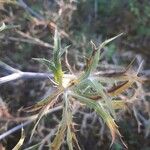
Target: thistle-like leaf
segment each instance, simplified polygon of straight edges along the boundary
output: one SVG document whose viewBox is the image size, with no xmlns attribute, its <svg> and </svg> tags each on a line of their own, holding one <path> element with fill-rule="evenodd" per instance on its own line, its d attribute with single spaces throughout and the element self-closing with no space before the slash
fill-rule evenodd
<svg viewBox="0 0 150 150">
<path fill-rule="evenodd" d="M 59 84 L 60 85 L 62 85 L 63 71 L 62 72 L 61 57 L 62 51 L 61 46 L 61 42 L 59 34 L 57 29 L 55 30 L 54 41 L 54 45 L 53 56 L 53 60 L 56 70 L 56 72 L 54 74 L 55 82 Z"/>
<path fill-rule="evenodd" d="M 114 142 L 116 137 L 119 136 L 121 138 L 120 134 L 119 133 L 118 128 L 115 122 L 114 121 L 114 120 L 108 112 L 103 106 L 96 102 L 91 99 L 86 98 L 75 93 L 71 92 L 70 93 L 71 95 L 82 103 L 86 104 L 88 107 L 94 109 L 95 113 L 96 111 L 97 113 L 106 123 L 110 130 L 112 137 L 112 143 Z"/>
<path fill-rule="evenodd" d="M 41 119 L 43 117 L 50 107 L 52 107 L 59 96 L 62 92 L 63 90 L 63 88 L 59 87 L 61 88 L 59 88 L 52 94 L 45 99 L 41 101 L 34 106 L 33 107 L 32 109 L 30 107 L 31 111 L 33 109 L 35 109 L 39 107 L 40 105 L 42 109 L 41 110 L 38 115 L 36 122 L 33 129 L 32 130 L 30 138 L 30 142 L 32 138 L 37 126 L 39 123 L 39 122 Z"/>
<path fill-rule="evenodd" d="M 126 82 L 118 86 L 117 86 L 109 91 L 109 95 L 112 96 L 117 96 L 123 92 L 130 87 L 131 87 L 134 82 L 135 81 L 126 81 Z"/>
<path fill-rule="evenodd" d="M 61 123 L 60 124 L 60 125 L 56 134 L 56 138 L 55 136 L 54 140 L 51 145 L 51 149 L 54 150 L 59 150 L 63 141 L 65 136 L 66 126 L 65 124 Z"/>
<path fill-rule="evenodd" d="M 64 139 L 66 130 L 67 130 L 67 126 L 66 113 L 65 108 L 63 108 L 63 111 L 61 123 L 60 122 L 59 127 L 55 137 L 51 145 L 51 149 L 54 150 L 59 150 L 61 146 Z"/>
<path fill-rule="evenodd" d="M 101 83 L 99 82 L 96 81 L 98 80 L 91 80 L 92 84 L 94 85 L 95 89 L 99 94 L 105 102 L 107 107 L 115 119 L 116 117 L 116 115 L 112 105 L 112 100 L 110 96 L 106 94 L 108 93 L 106 92 L 105 91 L 105 90 Z"/>
<path fill-rule="evenodd" d="M 77 142 L 76 142 L 76 138 L 75 133 L 71 130 L 73 129 L 72 114 L 70 106 L 70 102 L 69 101 L 67 92 L 65 92 L 63 96 L 64 100 L 64 105 L 62 117 L 61 123 L 59 125 L 58 132 L 56 133 L 56 137 L 55 137 L 53 142 L 52 143 L 51 148 L 52 146 L 52 150 L 56 150 L 60 149 L 60 147 L 64 138 L 65 134 L 65 132 L 67 133 L 66 138 L 66 140 L 69 150 L 73 150 L 73 139 L 76 143 L 78 147 L 79 147 Z"/>
<path fill-rule="evenodd" d="M 101 49 L 106 45 L 117 38 L 123 35 L 123 33 L 120 33 L 120 34 L 116 36 L 104 41 L 104 42 L 100 44 L 99 49 Z"/>
<path fill-rule="evenodd" d="M 57 99 L 57 96 L 58 98 L 60 94 L 61 95 L 64 90 L 64 88 L 63 87 L 59 87 L 59 88 L 47 97 L 41 100 L 32 106 L 25 108 L 24 111 L 29 112 L 33 112 L 38 110 L 44 107 L 49 104 L 52 100 Z"/>
<path fill-rule="evenodd" d="M 85 71 L 81 76 L 79 80 L 82 80 L 88 78 L 89 75 L 97 68 L 100 58 L 101 49 L 107 44 L 113 40 L 117 38 L 123 34 L 124 33 L 122 33 L 118 35 L 105 41 L 101 44 L 100 45 L 97 49 L 93 42 L 92 43 L 93 47 L 93 51 L 90 58 L 88 59 L 87 63 L 87 67 Z"/>
<path fill-rule="evenodd" d="M 67 131 L 67 143 L 69 150 L 73 150 L 73 142 L 72 139 L 73 141 L 73 136 L 70 126 L 68 126 Z"/>
</svg>

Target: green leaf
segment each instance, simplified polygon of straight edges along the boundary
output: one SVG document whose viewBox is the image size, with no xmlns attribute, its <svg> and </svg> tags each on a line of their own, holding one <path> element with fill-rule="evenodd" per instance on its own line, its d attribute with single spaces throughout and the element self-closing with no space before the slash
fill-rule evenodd
<svg viewBox="0 0 150 150">
<path fill-rule="evenodd" d="M 112 100 L 109 96 L 109 95 L 106 94 L 104 90 L 105 90 L 101 83 L 99 82 L 96 81 L 98 80 L 90 80 L 94 86 L 94 90 L 95 88 L 96 90 L 105 102 L 107 107 L 115 119 L 116 117 L 116 115 L 112 105 Z"/>
<path fill-rule="evenodd" d="M 55 31 L 54 39 L 54 43 L 53 58 L 53 62 L 55 66 L 56 70 L 54 73 L 54 76 L 55 82 L 61 85 L 62 85 L 63 72 L 62 69 L 61 60 L 61 56 L 63 52 L 61 48 L 61 41 L 57 28 Z"/>
<path fill-rule="evenodd" d="M 61 49 L 61 41 L 58 31 L 57 27 L 55 30 L 54 39 L 54 51 L 57 52 Z"/>
<path fill-rule="evenodd" d="M 117 38 L 123 35 L 123 33 L 120 33 L 120 34 L 114 37 L 104 41 L 104 42 L 100 44 L 99 49 L 100 50 L 106 45 Z"/>
<path fill-rule="evenodd" d="M 67 46 L 61 50 L 59 58 L 60 57 L 66 52 L 66 51 L 70 46 L 69 44 L 68 46 Z"/>
<path fill-rule="evenodd" d="M 117 38 L 123 34 L 124 33 L 122 33 L 118 35 L 105 41 L 101 44 L 100 45 L 97 49 L 95 45 L 92 41 L 93 49 L 93 51 L 90 58 L 88 59 L 87 63 L 87 67 L 85 71 L 81 76 L 79 80 L 82 80 L 88 78 L 91 73 L 97 68 L 100 58 L 101 49 L 107 44 L 113 40 Z"/>
<path fill-rule="evenodd" d="M 115 140 L 115 139 L 117 135 L 120 136 L 120 134 L 117 127 L 116 122 L 115 124 L 114 120 L 108 112 L 101 104 L 96 102 L 91 99 L 87 98 L 72 92 L 70 92 L 70 96 L 71 95 L 81 102 L 82 103 L 86 104 L 88 107 L 94 109 L 94 110 L 106 123 L 109 128 L 111 132 L 112 137 L 112 141 L 111 146 Z"/>
<path fill-rule="evenodd" d="M 69 150 L 73 150 L 73 144 L 72 143 L 73 135 L 69 126 L 67 129 L 67 142 Z"/>
<path fill-rule="evenodd" d="M 56 72 L 56 70 L 55 66 L 53 62 L 48 60 L 44 58 L 32 58 L 32 59 L 40 62 L 44 64 L 48 69 L 54 73 Z"/>
</svg>

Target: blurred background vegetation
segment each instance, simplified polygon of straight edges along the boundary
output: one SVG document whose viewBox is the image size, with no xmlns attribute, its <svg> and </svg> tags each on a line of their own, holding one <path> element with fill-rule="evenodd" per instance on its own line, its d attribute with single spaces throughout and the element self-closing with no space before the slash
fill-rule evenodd
<svg viewBox="0 0 150 150">
<path fill-rule="evenodd" d="M 69 60 L 72 65 L 76 64 L 76 65 L 80 64 L 80 56 L 77 60 L 76 55 L 83 56 L 91 51 L 90 39 L 96 43 L 99 43 L 122 32 L 126 34 L 110 44 L 103 50 L 105 54 L 103 58 L 102 65 L 112 64 L 116 66 L 127 66 L 136 55 L 137 61 L 141 62 L 144 59 L 144 67 L 143 65 L 144 74 L 149 77 L 150 73 L 149 67 L 150 67 L 150 20 L 150 0 L 23 0 L 3 0 L 5 1 L 0 0 L 0 24 L 4 23 L 10 25 L 19 25 L 19 27 L 15 29 L 6 30 L 0 33 L 0 60 L 15 68 L 17 68 L 23 71 L 42 72 L 46 71 L 42 65 L 32 60 L 33 57 L 41 57 L 49 59 L 52 57 L 53 37 L 55 28 L 57 25 L 61 34 L 62 41 L 64 45 L 72 45 L 69 49 Z M 36 100 L 41 98 L 47 90 L 49 85 L 47 81 L 27 80 L 25 81 L 19 81 L 0 86 L 0 95 L 4 101 L 8 106 L 9 110 L 12 114 L 20 116 L 19 112 L 15 112 L 21 107 L 24 107 L 34 103 Z M 145 137 L 145 132 L 143 125 L 139 134 L 136 120 L 131 111 L 126 111 L 124 116 L 119 122 L 119 128 L 124 140 L 128 144 L 129 150 L 133 150 L 137 149 L 146 150 L 150 149 L 150 144 L 148 138 Z M 87 136 L 79 135 L 79 142 L 82 149 L 89 150 L 96 150 L 99 148 L 104 149 L 108 149 L 110 143 L 106 130 L 104 135 L 97 135 L 99 124 L 96 122 L 94 128 L 87 127 Z M 18 140 L 19 133 L 14 135 L 16 138 L 9 137 L 9 138 L 3 140 L 3 145 L 9 150 Z M 144 111 L 145 107 L 141 106 L 140 110 L 147 119 L 150 114 Z M 5 128 L 1 128 L 1 132 L 15 125 L 12 123 L 5 124 Z M 121 150 L 120 145 L 114 145 L 114 150 Z M 149 81 L 145 86 L 146 90 L 149 91 Z M 149 97 L 147 97 L 147 108 L 149 111 Z M 82 122 L 82 117 L 78 116 L 78 122 Z M 3 76 L 3 72 L 0 70 L 0 75 Z M 138 63 L 136 63 L 135 68 L 137 67 Z M 50 122 L 46 122 L 46 126 Z M 98 141 L 102 141 L 99 144 Z"/>
</svg>

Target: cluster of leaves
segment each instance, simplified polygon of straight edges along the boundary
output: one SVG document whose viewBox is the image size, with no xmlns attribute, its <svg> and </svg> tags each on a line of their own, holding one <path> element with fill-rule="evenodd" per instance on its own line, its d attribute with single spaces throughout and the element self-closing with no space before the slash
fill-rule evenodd
<svg viewBox="0 0 150 150">
<path fill-rule="evenodd" d="M 49 70 L 53 72 L 54 76 L 54 80 L 53 82 L 56 87 L 56 91 L 54 93 L 50 93 L 50 96 L 43 100 L 37 103 L 35 106 L 31 107 L 30 111 L 41 110 L 39 114 L 38 120 L 36 125 L 34 129 L 35 130 L 38 123 L 41 118 L 46 112 L 50 107 L 54 107 L 60 104 L 56 103 L 59 97 L 63 99 L 61 103 L 64 107 L 62 120 L 59 126 L 58 131 L 52 145 L 53 149 L 59 149 L 64 140 L 67 135 L 67 142 L 70 149 L 73 147 L 70 141 L 75 142 L 78 147 L 77 141 L 75 137 L 75 130 L 72 113 L 74 102 L 78 101 L 83 105 L 83 104 L 92 109 L 101 117 L 110 129 L 113 137 L 113 141 L 116 137 L 120 135 L 117 127 L 114 120 L 112 120 L 116 118 L 115 110 L 121 109 L 125 107 L 129 101 L 129 103 L 136 98 L 137 92 L 130 97 L 126 93 L 124 94 L 125 91 L 130 90 L 129 87 L 135 88 L 137 83 L 139 84 L 140 79 L 137 77 L 137 73 L 131 72 L 130 73 L 128 69 L 122 72 L 109 74 L 110 73 L 105 73 L 102 75 L 96 75 L 95 71 L 98 64 L 99 57 L 101 52 L 101 47 L 103 47 L 106 43 L 104 45 L 97 47 L 93 44 L 93 51 L 90 57 L 85 61 L 87 62 L 86 67 L 84 73 L 78 72 L 66 74 L 62 69 L 61 61 L 61 57 L 65 51 L 66 51 L 67 47 L 63 49 L 61 46 L 60 39 L 56 32 L 54 40 L 55 42 L 54 55 L 52 61 L 44 59 L 35 58 L 35 60 L 39 60 L 47 66 Z M 103 22 L 107 24 L 107 19 L 109 20 L 113 16 L 119 16 L 119 12 L 124 8 L 124 2 L 121 1 L 112 0 L 106 1 L 105 0 L 99 1 L 95 0 L 98 5 L 98 13 L 101 18 L 98 17 L 97 20 L 102 20 L 100 24 L 101 26 L 97 25 L 101 33 L 106 32 L 110 33 L 108 30 L 114 31 L 119 32 L 113 29 L 113 20 L 110 28 L 106 26 L 104 28 Z M 134 26 L 130 21 L 126 21 L 131 23 L 133 28 L 136 28 L 136 31 L 143 31 L 144 35 L 149 33 L 146 27 L 148 23 L 149 5 L 143 3 L 143 5 L 139 5 L 140 1 L 136 0 L 132 1 L 130 0 L 125 2 L 128 3 L 130 11 L 137 17 L 140 21 L 134 23 Z M 84 1 L 83 5 L 79 1 L 79 5 L 90 11 L 88 8 L 92 8 L 93 12 L 93 1 Z M 7 3 L 14 2 L 16 1 L 6 0 L 1 2 Z M 79 19 L 79 16 L 81 16 L 85 13 L 80 12 L 77 18 Z M 4 24 L 0 29 L 0 31 L 4 29 Z M 89 3 L 89 6 L 86 6 L 85 3 Z M 89 18 L 86 11 L 85 15 Z M 97 21 L 92 21 L 96 24 L 97 24 Z M 124 21 L 120 21 L 125 25 Z M 142 30 L 138 30 L 140 26 Z M 84 23 L 84 29 L 86 28 Z M 94 26 L 92 29 L 96 29 Z M 128 18 L 126 17 L 120 17 L 123 18 Z"/>
<path fill-rule="evenodd" d="M 99 62 L 102 48 L 108 43 L 122 35 L 122 34 L 107 40 L 101 44 L 97 48 L 93 42 L 91 42 L 93 50 L 90 57 L 86 59 L 85 69 L 83 72 L 75 73 L 71 70 L 67 60 L 67 65 L 70 72 L 67 74 L 63 72 L 61 62 L 61 58 L 62 54 L 66 51 L 68 47 L 64 48 L 61 47 L 61 41 L 57 30 L 55 30 L 54 43 L 54 48 L 53 59 L 52 61 L 42 58 L 33 58 L 45 64 L 48 68 L 48 69 L 52 71 L 54 75 L 54 80 L 51 79 L 56 89 L 53 93 L 50 93 L 48 97 L 40 101 L 36 104 L 26 109 L 33 112 L 39 110 L 39 111 L 36 123 L 32 131 L 30 140 L 33 135 L 40 120 L 48 110 L 49 108 L 57 106 L 61 104 L 63 107 L 62 119 L 58 126 L 58 130 L 55 137 L 50 146 L 54 150 L 59 150 L 62 144 L 64 143 L 65 139 L 68 146 L 69 150 L 73 150 L 74 145 L 80 149 L 75 133 L 75 124 L 73 121 L 73 113 L 74 104 L 78 101 L 81 105 L 81 107 L 86 106 L 96 112 L 98 116 L 102 118 L 110 130 L 112 137 L 112 141 L 111 146 L 119 138 L 126 148 L 126 146 L 122 140 L 118 128 L 115 121 L 116 119 L 116 115 L 115 110 L 121 109 L 126 107 L 128 102 L 133 99 L 134 95 L 130 97 L 126 92 L 123 99 L 121 96 L 122 94 L 133 85 L 141 82 L 141 79 L 138 77 L 136 72 L 129 72 L 129 66 L 126 70 L 116 73 L 106 73 L 102 75 L 99 75 L 95 72 Z M 59 100 L 61 97 L 61 101 Z"/>
</svg>

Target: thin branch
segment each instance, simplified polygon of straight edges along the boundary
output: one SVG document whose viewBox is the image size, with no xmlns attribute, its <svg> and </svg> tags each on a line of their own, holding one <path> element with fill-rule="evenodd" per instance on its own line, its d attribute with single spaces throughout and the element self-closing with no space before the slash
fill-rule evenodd
<svg viewBox="0 0 150 150">
<path fill-rule="evenodd" d="M 31 123 L 32 123 L 33 120 L 30 120 L 26 121 L 26 122 L 16 126 L 15 127 L 0 135 L 0 140 L 1 140 L 13 133 L 27 125 Z"/>
<path fill-rule="evenodd" d="M 14 73 L 21 72 L 21 71 L 12 67 L 1 61 L 0 62 L 0 71 L 1 69 L 5 71 L 4 72 L 8 73 L 9 74 Z"/>
<path fill-rule="evenodd" d="M 4 71 L 8 73 L 6 74 L 11 74 L 0 78 L 0 85 L 1 85 L 8 82 L 17 80 L 21 79 L 25 80 L 26 79 L 46 79 L 53 78 L 53 75 L 50 73 L 43 73 L 27 72 L 23 72 L 10 66 L 6 64 L 1 61 L 0 62 L 0 70 L 4 70 Z"/>
<path fill-rule="evenodd" d="M 1 77 L 0 80 L 0 85 L 8 82 L 17 80 L 21 79 L 25 80 L 26 79 L 48 79 L 53 77 L 52 74 L 48 73 L 41 73 L 27 72 L 17 72 L 19 73 L 14 73 L 10 75 L 4 76 L 6 77 Z"/>
<path fill-rule="evenodd" d="M 10 66 L 5 63 L 1 61 L 0 62 L 0 71 L 4 70 L 2 71 L 6 72 L 4 73 L 11 74 L 0 78 L 0 85 L 1 85 L 8 82 L 17 80 L 21 79 L 25 80 L 26 79 L 48 79 L 53 78 L 53 75 L 50 73 L 44 73 L 28 72 L 23 72 Z M 147 78 L 150 74 L 149 69 L 148 71 L 146 70 L 147 71 L 142 71 L 140 72 L 146 75 Z M 102 72 L 99 72 L 99 74 L 103 74 Z M 94 74 L 97 75 L 98 75 L 98 74 Z"/>
</svg>

